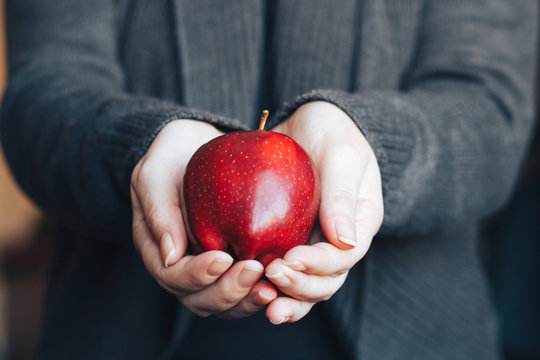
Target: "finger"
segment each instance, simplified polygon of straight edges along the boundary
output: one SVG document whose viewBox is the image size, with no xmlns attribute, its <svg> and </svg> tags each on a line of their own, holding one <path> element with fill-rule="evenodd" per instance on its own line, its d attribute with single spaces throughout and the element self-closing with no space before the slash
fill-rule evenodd
<svg viewBox="0 0 540 360">
<path fill-rule="evenodd" d="M 289 297 L 278 297 L 267 306 L 266 315 L 270 322 L 276 325 L 288 322 L 296 322 L 302 318 L 310 311 L 314 304 L 315 303 L 293 299 Z"/>
<path fill-rule="evenodd" d="M 153 278 L 166 290 L 170 292 L 172 291 L 169 287 L 160 280 L 160 274 L 161 270 L 164 266 L 161 260 L 159 247 L 154 240 L 149 228 L 148 228 L 138 197 L 134 194 L 134 190 L 131 188 L 131 194 L 133 218 L 132 229 L 134 246 L 141 257 L 146 268 Z"/>
<path fill-rule="evenodd" d="M 294 270 L 301 271 L 306 274 L 310 275 L 329 276 L 337 276 L 351 269 L 364 256 L 366 252 L 372 237 L 366 238 L 365 233 L 357 231 L 358 245 L 350 250 L 342 250 L 327 242 L 320 242 L 310 246 L 306 245 L 302 246 L 297 246 L 288 251 L 283 258 L 283 264 Z"/>
<path fill-rule="evenodd" d="M 247 296 L 231 309 L 216 315 L 221 318 L 240 318 L 249 316 L 261 310 L 277 297 L 277 292 L 274 286 L 267 281 L 258 281 Z"/>
<path fill-rule="evenodd" d="M 342 274 L 347 271 L 359 261 L 361 257 L 357 249 L 346 250 L 342 250 L 327 242 L 321 242 L 311 246 L 297 246 L 288 251 L 283 258 L 283 264 L 294 270 L 301 271 L 309 275 L 330 276 Z"/>
<path fill-rule="evenodd" d="M 185 256 L 173 266 L 165 267 L 161 257 L 160 248 L 153 239 L 151 234 L 147 226 L 143 216 L 134 211 L 134 215 L 133 230 L 134 243 L 147 269 L 153 278 L 167 291 L 176 295 L 184 295 L 188 293 L 197 291 L 213 283 L 220 276 L 232 265 L 233 261 L 232 257 L 227 253 L 219 251 L 209 251 L 196 256 Z"/>
<path fill-rule="evenodd" d="M 357 199 L 366 161 L 362 158 L 367 157 L 352 146 L 345 144 L 331 146 L 324 154 L 319 165 L 319 171 L 321 178 L 321 202 L 319 220 L 323 231 L 327 239 L 338 248 L 346 250 L 354 248 L 357 240 L 354 219 Z"/>
<path fill-rule="evenodd" d="M 131 197 L 132 211 L 132 230 L 134 245 L 138 253 L 141 254 L 141 249 L 147 239 L 152 240 L 152 236 L 146 224 L 146 220 L 144 216 L 140 202 L 132 187 L 130 190 Z"/>
<path fill-rule="evenodd" d="M 327 242 L 318 242 L 310 246 L 298 246 L 291 249 L 283 256 L 283 263 L 293 269 L 308 274 L 326 276 L 338 275 L 350 269 L 364 256 L 368 249 L 374 236 L 380 226 L 382 216 L 373 204 L 373 200 L 359 199 L 356 207 L 354 224 L 356 232 L 357 246 L 348 250 L 343 250 L 338 248 L 332 244 Z"/>
<path fill-rule="evenodd" d="M 359 200 L 360 206 L 357 206 L 356 221 L 360 219 L 367 219 L 371 220 L 371 226 L 366 228 L 366 232 L 376 234 L 382 224 L 384 212 L 384 205 L 381 182 L 380 172 L 377 161 L 374 156 L 373 156 L 367 165 L 364 179 L 361 184 L 359 191 Z"/>
<path fill-rule="evenodd" d="M 266 277 L 284 293 L 296 299 L 312 302 L 326 301 L 342 286 L 347 276 L 347 272 L 330 276 L 308 275 L 303 272 L 294 270 L 290 267 L 285 265 L 281 260 L 277 259 L 266 267 Z"/>
<path fill-rule="evenodd" d="M 136 172 L 132 181 L 134 192 L 139 200 L 141 208 L 149 228 L 155 241 L 159 242 L 161 255 L 163 263 L 168 266 L 177 262 L 184 255 L 187 245 L 187 243 L 180 205 L 179 183 L 181 180 L 171 174 L 170 170 L 173 165 L 167 167 L 166 160 L 162 160 L 165 162 L 156 166 L 150 162 L 142 162 L 140 169 Z"/>
<path fill-rule="evenodd" d="M 212 283 L 228 269 L 232 265 L 233 259 L 229 254 L 219 251 L 209 251 L 197 256 L 188 256 L 184 257 L 175 265 L 167 268 L 163 263 L 159 247 L 153 239 L 152 235 L 147 226 L 146 220 L 142 212 L 137 196 L 132 196 L 133 220 L 133 233 L 134 245 L 141 256 L 146 267 L 149 272 L 160 285 L 169 292 L 178 295 L 185 295 L 185 293 L 197 291 L 207 286 Z"/>
<path fill-rule="evenodd" d="M 233 259 L 229 254 L 219 251 L 208 251 L 199 255 L 193 256 L 185 256 L 172 266 L 166 267 L 161 263 L 156 262 L 153 266 L 160 266 L 158 275 L 161 281 L 178 296 L 184 296 L 188 294 L 196 292 L 216 282 L 218 278 L 232 266 Z"/>
<path fill-rule="evenodd" d="M 382 224 L 384 213 L 383 199 L 380 173 L 377 162 L 373 154 L 367 165 L 364 177 L 360 187 L 357 202 L 354 221 L 357 234 L 357 244 L 356 253 L 362 258 L 368 251 L 374 236 L 377 234 Z"/>
<path fill-rule="evenodd" d="M 238 262 L 232 267 L 213 284 L 197 292 L 181 298 L 180 301 L 191 311 L 199 316 L 207 316 L 216 313 L 222 313 L 232 308 L 248 295 L 254 285 L 260 278 L 263 271 L 263 267 L 258 261 L 252 260 Z"/>
<path fill-rule="evenodd" d="M 173 291 L 163 282 L 161 280 L 159 275 L 161 270 L 164 266 L 161 259 L 159 247 L 152 236 L 142 213 L 136 210 L 135 206 L 133 206 L 133 221 L 132 228 L 134 245 L 137 251 L 140 255 L 147 270 L 153 278 L 157 281 L 160 286 L 169 292 Z"/>
</svg>

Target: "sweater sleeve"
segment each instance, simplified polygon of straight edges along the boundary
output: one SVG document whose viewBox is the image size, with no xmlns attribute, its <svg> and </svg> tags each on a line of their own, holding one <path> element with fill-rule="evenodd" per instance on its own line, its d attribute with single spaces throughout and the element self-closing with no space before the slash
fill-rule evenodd
<svg viewBox="0 0 540 360">
<path fill-rule="evenodd" d="M 173 103 L 151 98 L 133 96 L 125 91 L 125 79 L 118 61 L 117 26 L 114 0 L 81 1 L 77 0 L 44 1 L 26 0 L 13 0 L 6 3 L 8 31 L 9 81 L 2 105 L 1 120 L 2 145 L 12 170 L 22 187 L 47 214 L 90 234 L 98 234 L 103 237 L 119 238 L 118 234 L 127 234 L 130 228 L 129 185 L 131 171 L 161 128 L 171 120 L 186 118 L 208 121 L 223 129 L 237 128 L 238 123 L 233 120 L 183 107 Z"/>
<path fill-rule="evenodd" d="M 394 235 L 412 235 L 433 230 L 467 218 L 479 219 L 500 207 L 510 194 L 533 126 L 533 99 L 536 22 L 536 2 L 527 0 L 507 1 L 503 0 L 475 1 L 436 0 L 426 2 L 422 25 L 419 31 L 416 55 L 403 77 L 401 90 L 375 91 L 367 89 L 354 93 L 322 89 L 299 96 L 295 101 L 285 106 L 275 121 L 282 121 L 304 103 L 317 100 L 328 101 L 340 107 L 356 122 L 375 152 L 381 171 L 385 211 L 381 234 Z"/>
</svg>

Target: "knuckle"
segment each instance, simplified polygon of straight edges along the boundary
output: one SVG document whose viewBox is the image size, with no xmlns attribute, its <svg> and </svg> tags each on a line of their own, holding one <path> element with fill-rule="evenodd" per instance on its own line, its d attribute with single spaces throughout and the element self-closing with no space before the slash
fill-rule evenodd
<svg viewBox="0 0 540 360">
<path fill-rule="evenodd" d="M 154 172 L 154 170 L 149 161 L 143 161 L 138 171 L 137 182 L 143 182 L 146 180 L 151 178 Z"/>
<path fill-rule="evenodd" d="M 238 303 L 238 298 L 235 293 L 234 293 L 230 291 L 225 291 L 221 293 L 220 300 L 220 305 L 224 310 L 230 308 Z"/>
<path fill-rule="evenodd" d="M 370 198 L 363 198 L 358 201 L 356 208 L 356 217 L 358 221 L 378 222 L 379 226 L 381 222 L 382 224 L 382 219 L 384 211 L 383 205 L 377 202 Z"/>
<path fill-rule="evenodd" d="M 316 289 L 315 284 L 308 282 L 303 282 L 297 284 L 287 291 L 290 295 L 297 299 L 310 302 L 319 297 L 318 293 L 321 291 Z"/>
<path fill-rule="evenodd" d="M 133 170 L 131 176 L 131 182 L 132 186 L 139 186 L 144 183 L 144 180 L 146 176 L 150 175 L 151 171 L 147 168 L 149 168 L 147 158 L 146 156 L 143 156 L 136 165 Z"/>
<path fill-rule="evenodd" d="M 206 286 L 211 283 L 213 279 L 210 278 L 206 275 L 201 272 L 190 272 L 188 276 L 187 274 L 188 283 L 189 283 L 191 287 L 198 288 L 198 289 Z"/>
<path fill-rule="evenodd" d="M 358 199 L 357 207 L 359 213 L 364 213 L 368 214 L 376 210 L 377 206 L 374 200 L 370 198 L 365 197 Z"/>
<path fill-rule="evenodd" d="M 351 191 L 342 188 L 332 190 L 327 196 L 325 203 L 326 212 L 330 215 L 339 215 L 347 213 L 352 213 L 354 209 L 355 201 L 355 197 Z"/>
<path fill-rule="evenodd" d="M 146 217 L 148 222 L 153 225 L 158 224 L 160 219 L 160 212 L 158 207 L 153 204 L 150 204 L 148 209 L 146 213 Z"/>
</svg>

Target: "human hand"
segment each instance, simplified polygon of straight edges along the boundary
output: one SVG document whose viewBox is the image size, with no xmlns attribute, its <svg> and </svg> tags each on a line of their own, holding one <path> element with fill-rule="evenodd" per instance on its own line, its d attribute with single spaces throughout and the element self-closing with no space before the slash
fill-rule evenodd
<svg viewBox="0 0 540 360">
<path fill-rule="evenodd" d="M 276 288 L 268 282 L 260 280 L 264 267 L 256 260 L 240 261 L 234 264 L 231 255 L 221 251 L 210 251 L 194 256 L 185 254 L 187 246 L 187 238 L 181 211 L 181 191 L 185 169 L 192 155 L 201 145 L 223 134 L 210 124 L 193 120 L 176 120 L 166 125 L 160 132 L 146 153 L 133 170 L 130 187 L 133 213 L 133 233 L 134 245 L 141 256 L 148 271 L 165 290 L 177 297 L 179 301 L 196 315 L 205 316 L 212 314 L 228 318 L 247 316 L 263 308 L 277 296 Z"/>
<path fill-rule="evenodd" d="M 282 259 L 276 259 L 265 268 L 267 278 L 287 296 L 280 296 L 271 302 L 266 311 L 267 316 L 272 323 L 295 322 L 308 313 L 315 303 L 329 299 L 343 284 L 349 271 L 366 253 L 382 222 L 383 214 L 383 203 L 380 173 L 375 155 L 363 135 L 347 114 L 333 104 L 319 101 L 304 104 L 285 122 L 277 126 L 274 130 L 288 135 L 300 144 L 312 158 L 319 172 L 321 183 L 321 202 L 319 214 L 320 229 L 313 231 L 311 238 L 312 245 L 298 246 L 288 251 Z"/>
</svg>

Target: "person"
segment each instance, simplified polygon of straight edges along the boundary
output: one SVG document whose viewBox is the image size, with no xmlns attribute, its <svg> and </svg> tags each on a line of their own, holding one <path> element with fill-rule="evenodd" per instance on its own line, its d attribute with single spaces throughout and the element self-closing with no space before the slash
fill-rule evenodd
<svg viewBox="0 0 540 360">
<path fill-rule="evenodd" d="M 16 178 L 32 197 L 58 225 L 58 237 L 38 358 L 109 358 L 154 359 L 219 357 L 429 359 L 497 359 L 496 323 L 477 251 L 477 221 L 501 206 L 511 192 L 533 122 L 534 37 L 536 32 L 536 3 L 528 0 L 345 1 L 132 1 L 7 1 L 9 83 L 2 105 L 2 145 Z M 179 193 L 186 164 L 198 146 L 226 132 L 253 128 L 263 107 L 274 114 L 266 127 L 293 137 L 312 158 L 321 179 L 320 231 L 314 231 L 314 244 L 294 248 L 264 269 L 255 260 L 236 261 L 220 250 L 190 256 L 183 223 Z"/>
</svg>

